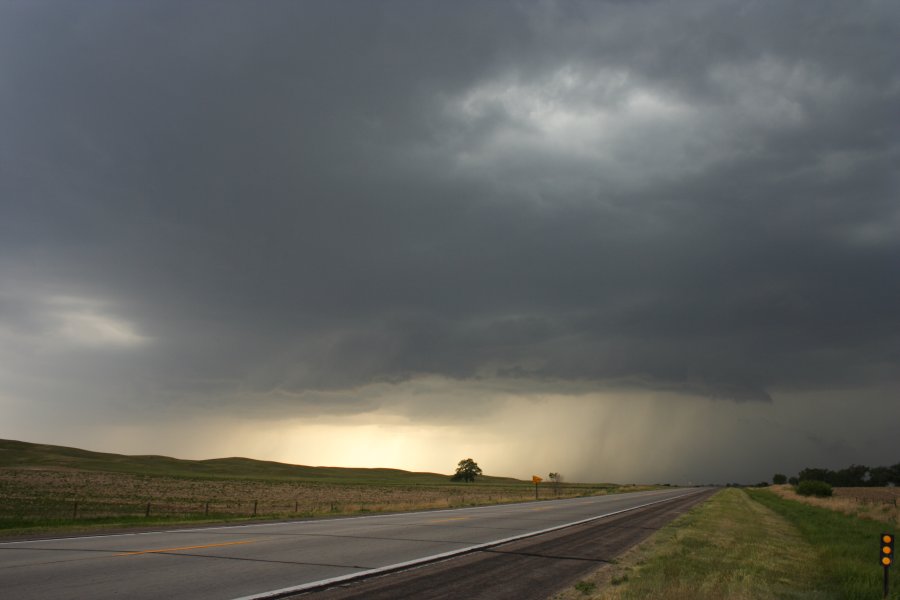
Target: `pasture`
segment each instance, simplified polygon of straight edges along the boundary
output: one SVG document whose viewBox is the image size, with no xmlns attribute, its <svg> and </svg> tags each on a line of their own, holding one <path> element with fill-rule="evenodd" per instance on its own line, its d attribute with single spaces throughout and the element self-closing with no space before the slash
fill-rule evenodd
<svg viewBox="0 0 900 600">
<path fill-rule="evenodd" d="M 479 477 L 476 483 L 450 482 L 449 475 L 410 472 L 394 469 L 357 469 L 300 466 L 238 458 L 191 461 L 155 456 L 126 456 L 20 442 L 0 441 L 0 535 L 20 534 L 38 530 L 190 522 L 217 522 L 259 518 L 305 518 L 366 513 L 437 509 L 534 500 L 535 490 L 532 482 L 500 477 Z M 540 498 L 560 498 L 649 489 L 642 486 L 619 486 L 611 484 L 564 484 L 557 487 L 544 482 L 539 489 Z"/>
<path fill-rule="evenodd" d="M 832 497 L 821 498 L 812 496 L 799 496 L 790 485 L 776 485 L 766 488 L 783 498 L 800 502 L 806 504 L 839 512 L 851 516 L 883 522 L 895 526 L 900 526 L 900 487 L 835 487 Z"/>
</svg>

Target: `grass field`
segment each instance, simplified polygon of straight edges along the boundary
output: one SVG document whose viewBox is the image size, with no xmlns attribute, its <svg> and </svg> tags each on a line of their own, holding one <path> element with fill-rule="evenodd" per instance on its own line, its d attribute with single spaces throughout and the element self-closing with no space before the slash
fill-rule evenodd
<svg viewBox="0 0 900 600">
<path fill-rule="evenodd" d="M 880 533 L 894 529 L 876 520 L 850 515 L 780 497 L 769 491 L 753 490 L 749 492 L 754 499 L 789 521 L 816 550 L 816 561 L 823 580 L 828 581 L 830 589 L 836 590 L 837 597 L 852 600 L 862 600 L 881 597 L 882 581 L 882 569 L 879 564 L 879 543 Z M 889 598 L 900 599 L 900 582 L 894 566 L 894 585 Z"/>
<path fill-rule="evenodd" d="M 615 565 L 600 570 L 560 596 L 560 600 L 587 599 L 595 600 L 658 599 L 767 599 L 771 598 L 871 600 L 882 598 L 882 569 L 878 561 L 879 533 L 893 529 L 881 522 L 785 498 L 772 491 L 757 489 L 726 489 L 661 530 L 617 560 Z M 889 598 L 900 599 L 900 581 L 896 581 Z M 853 498 L 853 493 L 848 490 L 842 497 Z"/>
<path fill-rule="evenodd" d="M 783 498 L 843 513 L 849 515 L 883 522 L 895 528 L 900 527 L 900 488 L 894 487 L 875 488 L 871 487 L 841 487 L 835 488 L 833 497 L 822 498 L 811 496 L 801 496 L 795 493 L 793 486 L 787 485 L 769 486 L 768 489 Z"/>
<path fill-rule="evenodd" d="M 104 454 L 75 449 L 0 440 L 0 536 L 73 528 L 146 525 L 164 522 L 200 522 L 263 518 L 302 517 L 443 508 L 534 500 L 534 487 L 531 482 L 499 477 L 483 477 L 475 483 L 450 482 L 448 475 L 411 472 L 393 469 L 352 469 L 309 467 L 242 459 L 186 461 L 165 457 Z M 558 491 L 560 497 L 615 493 L 653 488 L 604 484 L 563 484 Z M 557 497 L 557 489 L 544 483 L 540 490 L 541 498 Z"/>
</svg>

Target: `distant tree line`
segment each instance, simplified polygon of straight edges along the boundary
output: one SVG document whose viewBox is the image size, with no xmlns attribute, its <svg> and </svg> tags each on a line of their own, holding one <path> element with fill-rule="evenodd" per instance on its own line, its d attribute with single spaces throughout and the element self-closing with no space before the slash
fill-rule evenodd
<svg viewBox="0 0 900 600">
<path fill-rule="evenodd" d="M 799 472 L 797 477 L 786 478 L 783 474 L 776 474 L 773 478 L 773 483 L 779 484 L 788 482 L 794 484 L 804 481 L 823 481 L 835 487 L 881 487 L 891 485 L 900 486 L 900 462 L 891 466 L 884 466 L 870 467 L 863 465 L 853 464 L 846 468 L 838 470 L 832 470 L 824 468 L 805 468 Z"/>
</svg>

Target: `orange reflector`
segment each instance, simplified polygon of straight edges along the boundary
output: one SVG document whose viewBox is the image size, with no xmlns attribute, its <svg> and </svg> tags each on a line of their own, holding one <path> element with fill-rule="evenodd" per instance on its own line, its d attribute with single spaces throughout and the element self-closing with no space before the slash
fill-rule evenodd
<svg viewBox="0 0 900 600">
<path fill-rule="evenodd" d="M 892 539 L 892 536 L 890 535 L 883 535 L 882 539 L 883 543 L 887 544 L 891 543 Z"/>
<path fill-rule="evenodd" d="M 882 553 L 887 555 L 891 554 L 892 550 L 893 549 L 889 546 L 884 546 L 882 550 Z"/>
<path fill-rule="evenodd" d="M 891 559 L 888 557 L 883 557 L 882 560 L 883 565 L 887 566 L 891 564 Z"/>
</svg>

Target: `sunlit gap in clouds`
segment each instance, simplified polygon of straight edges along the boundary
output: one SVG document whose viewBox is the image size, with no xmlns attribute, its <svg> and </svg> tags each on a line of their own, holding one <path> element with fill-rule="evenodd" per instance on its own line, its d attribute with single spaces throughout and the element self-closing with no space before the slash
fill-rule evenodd
<svg viewBox="0 0 900 600">
<path fill-rule="evenodd" d="M 142 419 L 86 419 L 77 407 L 56 407 L 52 420 L 75 424 L 46 439 L 46 423 L 35 409 L 12 420 L 8 427 L 0 422 L 0 437 L 48 442 L 130 454 L 165 454 L 181 458 L 202 459 L 235 456 L 317 466 L 372 467 L 451 473 L 458 459 L 473 457 L 487 474 L 528 479 L 533 474 L 562 472 L 568 481 L 635 483 L 724 483 L 733 480 L 736 469 L 755 481 L 769 478 L 772 464 L 790 473 L 828 457 L 851 456 L 864 465 L 884 453 L 892 421 L 848 428 L 866 401 L 878 398 L 878 390 L 853 394 L 861 403 L 847 403 L 845 393 L 815 393 L 818 417 L 815 428 L 809 424 L 810 395 L 776 392 L 774 402 L 737 402 L 654 390 L 608 390 L 601 392 L 529 393 L 528 387 L 540 387 L 540 383 L 522 381 L 486 382 L 479 394 L 478 383 L 446 380 L 439 384 L 412 381 L 356 388 L 352 393 L 377 398 L 376 407 L 353 414 L 305 414 L 304 407 L 283 405 L 261 411 L 263 399 L 245 396 L 246 411 L 222 410 L 180 403 L 165 411 L 142 413 Z M 381 401 L 392 390 L 396 403 Z M 461 401 L 447 404 L 453 394 Z M 511 392 L 518 385 L 522 394 Z"/>
<path fill-rule="evenodd" d="M 855 411 L 840 393 L 816 395 L 823 414 L 815 431 L 808 426 L 808 396 L 778 393 L 776 402 L 735 402 L 670 392 L 646 390 L 611 390 L 596 392 L 528 394 L 528 382 L 507 381 L 506 387 L 522 386 L 522 395 L 505 392 L 492 404 L 496 391 L 484 390 L 474 402 L 457 405 L 458 415 L 454 419 L 439 414 L 408 416 L 411 407 L 400 404 L 349 417 L 302 419 L 238 425 L 245 448 L 260 457 L 300 464 L 387 467 L 449 473 L 460 458 L 474 457 L 488 474 L 524 478 L 553 471 L 564 473 L 570 481 L 610 481 L 622 483 L 722 483 L 730 480 L 735 469 L 751 472 L 758 463 L 783 465 L 784 470 L 797 470 L 824 453 L 853 451 L 864 463 L 876 449 L 865 446 L 866 432 L 846 429 Z M 443 393 L 418 397 L 419 404 L 442 401 Z M 459 395 L 472 394 L 475 386 L 471 382 L 460 384 Z M 822 448 L 822 439 L 836 440 L 837 448 Z M 762 481 L 770 476 L 766 469 L 752 475 Z M 397 396 L 405 395 L 403 388 L 414 384 L 396 385 Z"/>
<path fill-rule="evenodd" d="M 25 285 L 8 285 L 0 288 L 0 298 L 10 314 L 0 314 L 0 351 L 16 349 L 22 350 L 29 349 L 54 352 L 72 352 L 81 350 L 124 349 L 140 347 L 154 340 L 143 332 L 136 324 L 122 315 L 114 302 L 94 296 L 74 295 L 62 293 L 49 293 L 45 290 L 33 289 Z"/>
<path fill-rule="evenodd" d="M 140 334 L 133 324 L 109 312 L 108 303 L 92 299 L 64 296 L 48 298 L 44 303 L 47 307 L 47 319 L 51 324 L 50 333 L 60 340 L 77 346 L 100 347 L 129 347 L 138 346 L 149 342 L 150 338 Z"/>
<path fill-rule="evenodd" d="M 758 452 L 765 439 L 752 440 L 760 428 L 755 425 L 735 434 L 742 417 L 755 423 L 773 407 L 768 403 L 731 403 L 664 393 L 625 391 L 558 393 L 536 393 L 528 387 L 541 388 L 539 382 L 511 381 L 460 382 L 432 379 L 388 385 L 361 386 L 352 393 L 377 399 L 374 410 L 363 409 L 358 413 L 296 415 L 305 409 L 282 404 L 276 410 L 246 411 L 241 418 L 226 411 L 179 407 L 165 414 L 146 415 L 157 424 L 148 430 L 146 423 L 109 423 L 92 433 L 99 449 L 139 454 L 156 453 L 161 446 L 178 457 L 200 459 L 237 455 L 312 466 L 381 467 L 449 473 L 460 458 L 474 457 L 489 475 L 529 478 L 534 473 L 563 472 L 570 481 L 646 482 L 661 479 L 684 482 L 698 479 L 700 473 L 685 466 L 700 461 L 705 469 L 726 473 L 743 454 Z M 242 401 L 249 406 L 264 406 L 264 400 L 248 396 Z"/>
<path fill-rule="evenodd" d="M 529 478 L 533 473 L 562 472 L 572 481 L 608 481 L 631 482 L 667 478 L 688 481 L 697 475 L 682 467 L 686 461 L 706 456 L 706 464 L 727 463 L 735 457 L 731 451 L 709 456 L 709 448 L 729 439 L 739 446 L 745 443 L 733 436 L 734 420 L 741 411 L 753 414 L 757 407 L 699 399 L 679 398 L 651 393 L 528 394 L 520 382 L 507 382 L 507 386 L 521 385 L 524 392 L 518 396 L 485 389 L 472 400 L 455 405 L 458 414 L 450 416 L 438 410 L 429 416 L 423 412 L 423 404 L 444 402 L 447 391 L 422 396 L 420 391 L 409 393 L 415 382 L 396 385 L 399 403 L 361 414 L 289 418 L 290 408 L 283 407 L 284 418 L 237 419 L 229 417 L 166 419 L 150 437 L 142 427 L 127 425 L 106 428 L 102 434 L 111 446 L 140 454 L 164 444 L 181 456 L 198 459 L 237 454 L 296 464 L 353 467 L 390 467 L 418 471 L 449 473 L 460 458 L 474 457 L 489 475 Z M 459 396 L 475 393 L 472 383 L 460 384 Z M 404 403 L 404 395 L 417 397 L 417 409 Z M 385 391 L 362 388 L 356 393 L 381 395 Z"/>
<path fill-rule="evenodd" d="M 470 127 L 479 127 L 479 143 L 472 146 L 470 137 L 456 154 L 459 168 L 467 171 L 533 169 L 555 176 L 565 175 L 575 164 L 601 170 L 606 181 L 628 186 L 643 185 L 650 179 L 697 168 L 697 158 L 685 156 L 681 145 L 699 136 L 694 127 L 698 111 L 670 92 L 652 87 L 625 70 L 605 68 L 591 70 L 566 66 L 541 77 L 528 80 L 517 77 L 482 82 L 448 101 L 446 111 L 451 118 Z M 632 148 L 634 137 L 654 137 L 665 147 L 651 157 L 643 156 L 640 169 L 620 168 L 634 160 Z"/>
</svg>

